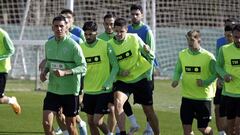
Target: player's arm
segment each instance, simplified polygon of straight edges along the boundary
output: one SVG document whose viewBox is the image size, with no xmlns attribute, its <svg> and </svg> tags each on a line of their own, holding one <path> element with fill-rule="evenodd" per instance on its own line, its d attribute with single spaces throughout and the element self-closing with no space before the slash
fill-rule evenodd
<svg viewBox="0 0 240 135">
<path fill-rule="evenodd" d="M 85 74 L 87 69 L 87 66 L 84 55 L 83 54 L 82 50 L 80 46 L 76 46 L 76 48 L 74 52 L 74 60 L 77 66 L 71 69 L 73 75 L 74 74 Z"/>
<path fill-rule="evenodd" d="M 149 45 L 149 46 L 154 53 L 155 51 L 155 42 L 153 34 L 151 30 L 148 30 L 148 32 L 146 36 L 146 44 Z"/>
<path fill-rule="evenodd" d="M 202 80 L 202 85 L 200 85 L 205 87 L 208 86 L 213 83 L 216 79 L 217 77 L 217 73 L 215 69 L 216 64 L 216 60 L 214 59 L 212 59 L 209 64 L 209 69 L 211 74 L 210 77 L 205 80 Z"/>
<path fill-rule="evenodd" d="M 109 77 L 106 82 L 105 82 L 103 87 L 107 89 L 107 88 L 111 88 L 113 83 L 116 79 L 117 73 L 118 75 L 119 67 L 116 55 L 112 47 L 110 46 L 112 45 L 108 45 L 107 50 L 108 48 L 108 57 L 110 62 L 111 68 L 110 76 Z"/>
<path fill-rule="evenodd" d="M 216 64 L 215 68 L 217 73 L 227 82 L 228 82 L 232 79 L 231 75 L 226 72 L 223 67 L 224 67 L 224 63 L 225 63 L 223 54 L 222 47 L 221 47 L 219 51 Z"/>
<path fill-rule="evenodd" d="M 154 53 L 149 46 L 144 43 L 140 37 L 136 36 L 136 37 L 138 40 L 138 41 L 140 48 L 141 54 L 145 56 L 143 57 L 145 57 L 149 60 L 153 60 L 155 56 L 154 57 Z"/>
<path fill-rule="evenodd" d="M 54 74 L 59 77 L 70 75 L 77 74 L 85 74 L 87 69 L 87 63 L 86 65 L 85 56 L 84 58 L 82 50 L 79 45 L 75 45 L 75 48 L 73 54 L 74 52 L 74 61 L 76 65 L 77 66 L 71 69 L 62 70 L 58 69 L 59 70 L 54 71 Z"/>
<path fill-rule="evenodd" d="M 0 61 L 5 59 L 9 57 L 14 54 L 15 50 L 13 43 L 7 33 L 3 39 L 3 44 L 6 49 L 6 52 L 5 53 L 0 55 Z"/>
<path fill-rule="evenodd" d="M 173 75 L 173 79 L 171 80 L 173 80 L 171 85 L 173 86 L 171 87 L 176 87 L 177 86 L 182 73 L 182 65 L 180 60 L 178 57 L 177 63 L 176 63 Z"/>
</svg>

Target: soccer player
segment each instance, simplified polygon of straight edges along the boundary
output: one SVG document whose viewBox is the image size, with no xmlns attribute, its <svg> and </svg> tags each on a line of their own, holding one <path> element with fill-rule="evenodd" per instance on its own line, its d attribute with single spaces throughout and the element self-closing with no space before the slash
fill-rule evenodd
<svg viewBox="0 0 240 135">
<path fill-rule="evenodd" d="M 125 124 L 125 115 L 123 107 L 124 104 L 127 100 L 130 94 L 134 94 L 134 103 L 138 103 L 141 104 L 145 114 L 148 118 L 151 126 L 155 135 L 160 135 L 158 119 L 154 111 L 153 104 L 151 86 L 147 79 L 147 72 L 151 69 L 151 64 L 145 58 L 154 60 L 154 55 L 151 49 L 135 34 L 131 34 L 127 33 L 128 28 L 127 27 L 127 21 L 122 18 L 117 18 L 114 23 L 114 30 L 116 34 L 108 43 L 112 46 L 116 54 L 120 68 L 117 78 L 117 80 L 114 84 L 114 98 L 115 112 L 117 120 L 121 135 L 126 135 Z"/>
<path fill-rule="evenodd" d="M 60 14 L 65 16 L 65 17 L 69 19 L 70 25 L 69 29 L 70 33 L 71 33 L 82 39 L 84 42 L 85 40 L 85 39 L 83 30 L 79 27 L 73 24 L 74 22 L 74 14 L 72 10 L 68 9 L 63 9 L 60 13 Z"/>
<path fill-rule="evenodd" d="M 213 135 L 213 131 L 211 127 L 208 126 L 208 124 L 211 119 L 211 101 L 214 96 L 214 84 L 216 77 L 216 73 L 215 68 L 216 62 L 213 54 L 204 49 L 200 46 L 201 40 L 200 35 L 200 31 L 196 30 L 192 30 L 187 33 L 186 37 L 188 42 L 188 48 L 185 49 L 179 52 L 179 57 L 177 62 L 175 68 L 172 85 L 175 88 L 178 84 L 180 78 L 182 75 L 182 92 L 181 90 L 182 100 L 180 110 L 180 114 L 184 135 L 193 135 L 192 127 L 193 119 L 196 118 L 197 120 L 197 126 L 200 132 L 204 135 Z"/>
<path fill-rule="evenodd" d="M 67 35 L 67 22 L 65 17 L 61 16 L 58 16 L 53 19 L 52 24 L 52 29 L 54 33 L 55 37 L 49 40 L 45 44 L 45 55 L 47 62 L 45 67 L 43 71 L 41 71 L 40 78 L 41 82 L 47 80 L 46 74 L 49 73 L 49 81 L 48 88 L 46 96 L 44 100 L 43 111 L 43 125 L 45 134 L 50 135 L 54 135 L 53 124 L 53 118 L 58 112 L 61 107 L 66 118 L 66 126 L 69 134 L 73 135 L 77 135 L 76 122 L 76 115 L 78 114 L 79 104 L 80 79 L 82 74 L 86 73 L 86 62 L 81 49 L 79 45 L 72 39 Z"/>
<path fill-rule="evenodd" d="M 236 135 L 240 134 L 240 120 L 239 122 L 240 116 L 240 65 L 240 24 L 237 24 L 237 25 L 233 27 L 233 31 L 232 31 L 234 42 L 228 44 L 221 47 L 218 54 L 216 68 L 218 74 L 224 79 L 224 83 L 222 93 L 225 97 L 226 108 L 227 124 L 227 135 Z"/>
<path fill-rule="evenodd" d="M 98 38 L 103 40 L 107 42 L 108 41 L 114 37 L 114 32 L 113 28 L 114 26 L 114 22 L 116 18 L 114 14 L 108 13 L 104 16 L 103 20 L 103 24 L 105 31 L 102 33 L 98 35 Z M 113 133 L 115 130 L 116 129 L 116 133 L 117 135 L 120 132 L 118 128 L 117 129 L 116 128 L 116 122 L 114 106 L 113 102 L 108 104 L 109 112 L 107 123 L 108 123 L 108 127 L 111 133 Z"/>
<path fill-rule="evenodd" d="M 10 104 L 13 110 L 16 114 L 20 114 L 21 112 L 21 108 L 18 102 L 17 101 L 16 97 L 9 97 L 5 95 L 4 96 L 5 87 L 7 79 L 8 72 L 10 71 L 11 67 L 10 57 L 14 54 L 15 49 L 13 44 L 7 32 L 0 28 L 0 104 Z"/>
<path fill-rule="evenodd" d="M 226 115 L 225 110 L 226 112 L 224 101 L 225 98 L 222 94 L 221 96 L 222 91 L 222 87 L 223 81 L 219 76 L 217 83 L 217 87 L 214 99 L 215 110 L 214 108 L 215 114 L 216 124 L 219 134 L 220 135 L 226 135 Z M 237 20 L 232 18 L 228 19 L 227 19 L 223 22 L 225 22 L 224 32 L 224 36 L 217 39 L 216 46 L 216 57 L 218 56 L 219 48 L 222 47 L 222 46 L 230 43 L 233 42 L 232 30 L 233 26 L 237 23 Z"/>
<path fill-rule="evenodd" d="M 135 33 L 143 40 L 145 44 L 149 45 L 149 46 L 154 53 L 155 51 L 155 43 L 152 31 L 151 30 L 148 25 L 145 24 L 141 21 L 143 17 L 143 9 L 141 5 L 132 5 L 130 9 L 131 15 L 131 19 L 132 25 L 131 23 L 128 27 L 128 33 Z M 153 76 L 154 68 L 154 62 L 153 60 L 147 60 L 152 64 L 152 68 L 148 71 L 148 80 L 152 85 L 152 92 L 154 89 L 154 74 Z M 149 123 L 150 122 L 147 122 L 145 132 L 144 130 L 144 134 L 153 134 L 152 128 L 151 127 Z M 132 127 L 130 131 L 135 132 L 138 127 Z M 129 117 L 133 117 L 132 114 L 131 116 L 127 116 Z M 153 59 L 157 62 L 155 57 L 155 59 Z"/>
<path fill-rule="evenodd" d="M 113 132 L 110 132 L 107 126 L 104 121 L 104 114 L 109 113 L 108 104 L 114 101 L 109 100 L 111 99 L 113 100 L 112 85 L 115 80 L 117 74 L 119 69 L 117 59 L 113 50 L 110 45 L 108 45 L 106 41 L 97 38 L 97 24 L 92 21 L 88 21 L 84 23 L 83 29 L 85 34 L 86 42 L 81 45 L 85 57 L 87 62 L 87 70 L 84 81 L 84 89 L 83 103 L 82 101 L 83 106 L 82 111 L 86 112 L 87 114 L 89 127 L 92 135 L 100 135 L 98 128 L 106 135 L 113 135 Z"/>
</svg>

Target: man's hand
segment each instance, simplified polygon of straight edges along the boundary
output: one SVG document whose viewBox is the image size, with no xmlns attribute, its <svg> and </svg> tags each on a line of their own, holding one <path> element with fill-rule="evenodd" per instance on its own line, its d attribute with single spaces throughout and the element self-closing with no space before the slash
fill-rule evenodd
<svg viewBox="0 0 240 135">
<path fill-rule="evenodd" d="M 201 79 L 196 79 L 197 86 L 202 87 L 204 86 L 203 80 Z"/>
<path fill-rule="evenodd" d="M 177 87 L 178 83 L 178 81 L 173 81 L 171 85 L 173 88 Z"/>
<path fill-rule="evenodd" d="M 40 62 L 39 67 L 39 71 L 43 71 L 45 67 L 46 61 L 46 59 L 44 59 Z"/>
<path fill-rule="evenodd" d="M 120 76 L 125 77 L 129 75 L 130 73 L 130 71 L 126 70 L 124 71 L 120 71 L 119 74 Z"/>
<path fill-rule="evenodd" d="M 41 72 L 40 75 L 40 80 L 43 82 L 47 80 L 46 73 L 45 72 Z"/>
<path fill-rule="evenodd" d="M 145 52 L 148 53 L 152 50 L 151 49 L 148 45 L 145 44 L 143 47 Z"/>
<path fill-rule="evenodd" d="M 226 74 L 224 77 L 224 81 L 227 82 L 229 82 L 234 79 L 232 77 L 230 74 Z"/>
<path fill-rule="evenodd" d="M 57 77 L 61 77 L 65 76 L 65 71 L 61 70 L 57 69 L 59 70 L 55 70 L 54 73 Z"/>
</svg>

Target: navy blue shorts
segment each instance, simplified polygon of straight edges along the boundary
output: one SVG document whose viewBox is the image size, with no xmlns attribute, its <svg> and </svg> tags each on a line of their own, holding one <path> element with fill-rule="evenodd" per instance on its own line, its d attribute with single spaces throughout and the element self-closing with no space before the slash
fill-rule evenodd
<svg viewBox="0 0 240 135">
<path fill-rule="evenodd" d="M 127 83 L 120 81 L 116 81 L 113 85 L 113 91 L 120 91 L 124 93 L 129 96 L 131 94 L 133 94 L 134 102 L 135 103 L 141 104 L 144 105 L 153 105 L 153 100 L 152 93 L 153 95 L 152 86 L 152 82 L 154 81 L 149 81 L 145 78 L 135 83 Z"/>
<path fill-rule="evenodd" d="M 50 110 L 55 112 L 58 113 L 61 107 L 63 110 L 63 114 L 67 117 L 73 117 L 77 115 L 78 115 L 79 111 L 79 96 L 71 95 L 60 95 L 49 92 L 48 91 L 44 100 L 43 110 Z"/>
</svg>

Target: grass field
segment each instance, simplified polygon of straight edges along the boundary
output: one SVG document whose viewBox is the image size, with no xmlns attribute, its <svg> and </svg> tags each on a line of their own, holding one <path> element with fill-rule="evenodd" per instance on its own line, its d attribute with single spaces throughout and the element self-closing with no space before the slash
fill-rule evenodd
<svg viewBox="0 0 240 135">
<path fill-rule="evenodd" d="M 22 107 L 22 115 L 16 116 L 8 105 L 0 105 L 0 135 L 42 135 L 43 131 L 41 123 L 42 115 L 42 103 L 46 92 L 38 92 L 34 91 L 34 82 L 28 81 L 24 81 L 8 80 L 7 86 L 5 94 L 9 96 L 13 95 L 17 97 Z M 175 89 L 170 87 L 170 81 L 164 80 L 158 80 L 155 82 L 154 101 L 154 106 L 158 116 L 160 124 L 161 135 L 181 135 L 182 133 L 181 123 L 179 117 L 180 94 L 179 87 Z M 133 105 L 135 115 L 136 115 L 138 123 L 140 124 L 140 131 L 135 134 L 137 135 L 141 135 L 145 127 L 145 123 L 146 119 L 139 105 Z M 210 125 L 214 128 L 215 135 L 217 133 L 216 128 L 214 122 L 215 122 L 214 118 Z M 24 89 L 25 87 L 28 91 L 14 91 L 14 87 Z M 196 123 L 194 123 L 194 130 L 196 135 L 200 135 L 196 128 Z M 86 121 L 86 117 L 84 113 L 80 113 L 81 117 Z M 129 126 L 127 120 L 127 128 Z M 30 92 L 29 89 L 33 89 Z"/>
</svg>

